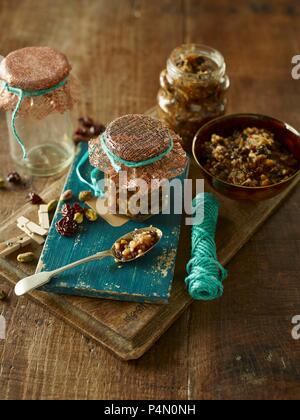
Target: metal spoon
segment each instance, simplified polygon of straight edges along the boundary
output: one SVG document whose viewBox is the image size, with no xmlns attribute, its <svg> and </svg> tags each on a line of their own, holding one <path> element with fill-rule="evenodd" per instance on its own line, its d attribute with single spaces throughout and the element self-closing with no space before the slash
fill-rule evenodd
<svg viewBox="0 0 300 420">
<path fill-rule="evenodd" d="M 33 290 L 46 284 L 55 276 L 73 268 L 79 265 L 87 263 L 92 261 L 99 260 L 106 257 L 113 257 L 115 261 L 119 263 L 132 262 L 145 255 L 149 252 L 158 244 L 161 239 L 163 235 L 161 230 L 152 226 L 147 228 L 138 229 L 123 236 L 116 241 L 113 245 L 111 249 L 104 251 L 100 252 L 96 254 L 74 262 L 70 264 L 57 269 L 52 271 L 47 272 L 47 271 L 38 273 L 23 279 L 18 282 L 15 287 L 15 293 L 17 296 L 21 296 Z M 135 257 L 133 259 L 125 260 L 117 258 L 115 250 L 115 244 L 123 239 L 129 240 L 135 235 L 144 232 L 155 232 L 157 235 L 157 240 L 155 244 L 150 248 L 141 254 L 139 254 Z"/>
</svg>

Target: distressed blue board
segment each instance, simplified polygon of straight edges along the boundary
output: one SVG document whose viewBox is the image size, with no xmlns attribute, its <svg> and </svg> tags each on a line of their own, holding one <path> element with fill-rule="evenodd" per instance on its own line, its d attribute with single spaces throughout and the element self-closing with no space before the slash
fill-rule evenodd
<svg viewBox="0 0 300 420">
<path fill-rule="evenodd" d="M 55 224 L 61 217 L 60 210 L 64 203 L 60 202 L 41 256 L 42 271 L 49 271 L 103 250 L 110 249 L 115 240 L 136 228 L 146 227 L 152 225 L 162 229 L 163 237 L 161 241 L 153 251 L 144 257 L 134 262 L 125 264 L 119 269 L 113 259 L 109 257 L 102 260 L 82 265 L 59 275 L 48 284 L 40 289 L 41 290 L 53 293 L 139 302 L 160 303 L 168 303 L 174 272 L 175 262 L 180 232 L 181 215 L 156 215 L 142 223 L 130 221 L 121 227 L 113 227 L 101 218 L 94 223 L 85 221 L 81 228 L 80 233 L 73 238 L 62 237 L 56 232 Z M 86 186 L 82 185 L 77 177 L 75 169 L 78 162 L 87 149 L 87 145 L 83 144 L 75 160 L 63 190 L 71 189 L 76 197 L 81 190 L 86 190 Z M 87 163 L 83 169 L 84 174 L 87 179 L 92 167 Z M 185 173 L 181 178 L 185 178 Z"/>
</svg>

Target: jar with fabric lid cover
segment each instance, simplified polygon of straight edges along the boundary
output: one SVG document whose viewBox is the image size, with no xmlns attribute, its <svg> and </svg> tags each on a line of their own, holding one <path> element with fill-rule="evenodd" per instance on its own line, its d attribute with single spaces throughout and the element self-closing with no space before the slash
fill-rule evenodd
<svg viewBox="0 0 300 420">
<path fill-rule="evenodd" d="M 50 176 L 58 173 L 67 167 L 71 162 L 74 156 L 74 145 L 72 140 L 73 126 L 70 112 L 79 99 L 79 85 L 77 80 L 71 73 L 71 66 L 66 56 L 53 48 L 45 47 L 28 47 L 12 52 L 0 62 L 0 109 L 7 111 L 7 120 L 9 132 L 9 140 L 11 156 L 15 163 L 27 169 L 31 174 L 39 176 Z"/>
<path fill-rule="evenodd" d="M 122 214 L 134 219 L 143 220 L 161 211 L 168 197 L 164 196 L 160 184 L 165 180 L 170 180 L 177 177 L 183 173 L 188 163 L 186 154 L 182 148 L 180 137 L 157 119 L 144 115 L 127 115 L 117 119 L 109 124 L 105 132 L 98 138 L 90 141 L 89 146 L 90 164 L 104 172 L 106 180 L 106 192 L 107 204 L 109 212 L 117 214 Z M 134 196 L 139 198 L 133 200 Z"/>
</svg>

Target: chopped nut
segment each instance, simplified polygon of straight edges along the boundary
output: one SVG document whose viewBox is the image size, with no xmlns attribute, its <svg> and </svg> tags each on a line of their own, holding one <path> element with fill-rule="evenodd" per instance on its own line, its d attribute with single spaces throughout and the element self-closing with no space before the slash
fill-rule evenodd
<svg viewBox="0 0 300 420">
<path fill-rule="evenodd" d="M 131 250 L 129 248 L 125 248 L 125 249 L 122 253 L 123 257 L 125 257 L 125 258 L 129 256 L 130 254 L 131 256 Z"/>
<path fill-rule="evenodd" d="M 5 180 L 4 178 L 0 177 L 0 189 L 4 189 L 6 185 Z"/>
<path fill-rule="evenodd" d="M 33 253 L 31 252 L 26 252 L 28 253 L 19 254 L 17 257 L 17 261 L 21 263 L 28 263 L 34 261 L 35 257 Z"/>
<path fill-rule="evenodd" d="M 276 164 L 274 160 L 270 159 L 266 159 L 265 164 L 266 166 L 271 167 L 275 165 Z"/>
<path fill-rule="evenodd" d="M 63 202 L 64 201 L 69 201 L 73 198 L 73 194 L 72 190 L 68 189 L 70 190 L 67 190 L 63 193 L 61 198 Z"/>
<path fill-rule="evenodd" d="M 265 180 L 261 182 L 262 187 L 263 186 L 267 186 L 271 185 L 271 182 L 267 179 L 265 179 Z"/>
<path fill-rule="evenodd" d="M 81 213 L 75 213 L 74 217 L 74 221 L 79 224 L 82 224 L 84 219 L 83 214 Z"/>
<path fill-rule="evenodd" d="M 92 192 L 90 191 L 81 191 L 79 194 L 79 200 L 84 202 L 90 200 L 93 196 Z"/>
<path fill-rule="evenodd" d="M 149 234 L 145 234 L 143 237 L 143 241 L 146 247 L 150 247 L 150 246 L 153 241 L 153 237 Z"/>
<path fill-rule="evenodd" d="M 48 213 L 51 213 L 55 211 L 58 205 L 58 200 L 51 200 L 48 204 Z"/>
<path fill-rule="evenodd" d="M 133 251 L 137 246 L 138 245 L 137 242 L 132 240 L 132 242 L 131 240 L 129 244 L 130 250 L 132 250 Z"/>
<path fill-rule="evenodd" d="M 85 209 L 85 215 L 88 220 L 92 222 L 96 221 L 98 219 L 98 215 L 94 210 L 90 209 Z"/>
</svg>

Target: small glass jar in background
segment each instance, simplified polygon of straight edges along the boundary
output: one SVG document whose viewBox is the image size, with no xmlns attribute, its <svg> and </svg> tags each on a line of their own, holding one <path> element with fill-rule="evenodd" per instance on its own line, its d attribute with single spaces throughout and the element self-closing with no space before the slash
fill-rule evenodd
<svg viewBox="0 0 300 420">
<path fill-rule="evenodd" d="M 160 76 L 160 89 L 158 95 L 158 106 L 159 117 L 163 120 L 178 134 L 182 137 L 184 147 L 187 152 L 191 153 L 193 138 L 202 125 L 212 119 L 224 115 L 227 103 L 226 94 L 230 84 L 228 76 L 226 74 L 226 65 L 223 56 L 217 50 L 203 45 L 191 44 L 186 44 L 175 49 L 171 54 L 167 62 L 167 67 L 162 72 Z"/>
<path fill-rule="evenodd" d="M 55 49 L 44 47 L 29 47 L 11 53 L 0 62 L 0 108 L 6 111 L 9 134 L 10 154 L 15 163 L 28 171 L 33 176 L 51 176 L 59 173 L 69 166 L 73 159 L 75 151 L 75 147 L 72 139 L 73 127 L 71 112 L 79 97 L 79 88 L 77 80 L 70 73 L 71 67 L 66 57 Z"/>
</svg>

